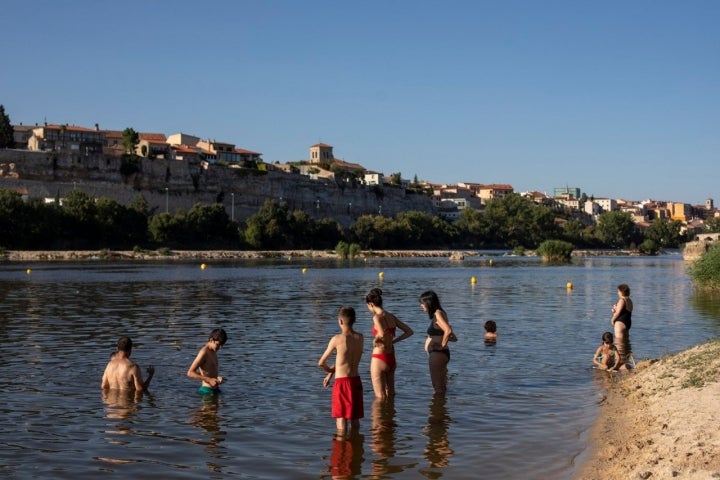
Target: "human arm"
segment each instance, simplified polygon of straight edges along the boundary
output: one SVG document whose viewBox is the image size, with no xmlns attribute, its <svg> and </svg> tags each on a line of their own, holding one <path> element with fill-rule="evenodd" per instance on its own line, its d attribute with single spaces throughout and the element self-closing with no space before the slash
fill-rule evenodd
<svg viewBox="0 0 720 480">
<path fill-rule="evenodd" d="M 599 360 L 598 362 L 598 356 L 600 356 L 602 352 L 602 346 L 599 346 L 594 354 L 592 360 L 595 365 L 602 368 L 606 368 L 605 367 Z"/>
<path fill-rule="evenodd" d="M 207 353 L 207 347 L 203 347 L 199 352 L 189 368 L 186 375 L 191 378 L 202 382 L 213 388 L 217 387 L 222 381 L 222 377 L 212 377 L 203 374 L 203 369 L 202 367 L 205 362 Z"/>
<path fill-rule="evenodd" d="M 447 319 L 446 313 L 442 310 L 438 309 L 435 313 L 435 322 L 439 328 L 443 331 L 443 334 L 440 347 L 443 349 L 447 348 L 447 345 L 453 332 L 451 327 Z"/>
<path fill-rule="evenodd" d="M 154 375 L 155 370 L 153 365 L 149 365 L 146 370 L 148 375 L 147 379 L 143 382 L 142 386 L 142 390 L 147 390 Z"/>
<path fill-rule="evenodd" d="M 405 339 L 413 335 L 414 331 L 406 324 L 395 317 L 396 326 L 402 330 L 403 334 L 393 339 L 393 343 L 396 343 Z"/>
<path fill-rule="evenodd" d="M 330 341 L 325 351 L 321 357 L 318 362 L 318 366 L 328 373 L 323 380 L 323 386 L 326 387 L 328 386 L 333 375 L 335 371 L 335 366 L 328 366 L 327 362 L 329 358 L 332 354 L 335 349 L 335 338 L 333 337 Z"/>
<path fill-rule="evenodd" d="M 105 370 L 102 377 L 101 384 L 101 389 L 108 389 L 110 386 L 108 376 L 109 365 L 107 366 Z"/>
<path fill-rule="evenodd" d="M 625 304 L 624 298 L 620 298 L 616 304 L 614 305 L 612 310 L 613 314 L 610 321 L 612 326 L 613 325 L 614 325 L 624 308 Z"/>
</svg>

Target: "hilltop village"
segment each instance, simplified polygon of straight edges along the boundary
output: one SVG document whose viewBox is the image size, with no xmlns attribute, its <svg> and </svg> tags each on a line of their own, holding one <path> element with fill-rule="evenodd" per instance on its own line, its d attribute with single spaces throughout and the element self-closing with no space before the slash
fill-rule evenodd
<svg viewBox="0 0 720 480">
<path fill-rule="evenodd" d="M 13 125 L 14 148 L 0 150 L 0 188 L 14 189 L 27 198 L 61 199 L 69 189 L 81 189 L 95 196 L 104 196 L 125 204 L 141 193 L 154 208 L 171 213 L 179 209 L 188 209 L 197 202 L 222 203 L 232 220 L 240 221 L 255 213 L 266 199 L 274 199 L 317 218 L 332 217 L 345 224 L 363 214 L 394 215 L 402 211 L 415 210 L 436 214 L 452 221 L 468 208 L 482 210 L 488 201 L 513 193 L 523 194 L 537 203 L 574 210 L 593 220 L 604 211 L 627 211 L 639 227 L 648 227 L 656 218 L 682 221 L 683 231 L 698 233 L 703 231 L 705 220 L 720 215 L 710 197 L 703 206 L 679 202 L 646 200 L 642 201 L 589 197 L 576 187 L 556 187 L 551 195 L 543 192 L 514 192 L 512 185 L 465 182 L 449 185 L 402 178 L 400 173 L 387 174 L 335 157 L 332 145 L 320 143 L 309 146 L 308 159 L 300 161 L 264 163 L 261 153 L 241 148 L 232 143 L 206 139 L 182 133 L 171 134 L 110 130 L 69 125 L 44 124 L 31 126 Z"/>
</svg>

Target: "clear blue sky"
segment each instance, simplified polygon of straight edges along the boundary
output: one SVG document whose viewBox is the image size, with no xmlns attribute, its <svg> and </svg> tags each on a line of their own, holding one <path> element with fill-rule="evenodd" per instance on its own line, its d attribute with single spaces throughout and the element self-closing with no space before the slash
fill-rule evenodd
<svg viewBox="0 0 720 480">
<path fill-rule="evenodd" d="M 13 123 L 56 123 L 169 134 L 180 132 L 230 143 L 262 153 L 265 162 L 307 160 L 309 145 L 320 142 L 331 144 L 337 157 L 383 173 L 443 183 L 509 183 L 517 190 L 551 191 L 558 186 L 578 187 L 589 195 L 637 200 L 652 199 L 703 204 L 708 196 L 720 202 L 720 1 L 713 0 L 373 1 L 360 2 L 279 0 L 190 2 L 186 1 L 8 0 L 0 8 L 0 34 L 4 53 L 0 68 L 0 100 Z"/>
</svg>

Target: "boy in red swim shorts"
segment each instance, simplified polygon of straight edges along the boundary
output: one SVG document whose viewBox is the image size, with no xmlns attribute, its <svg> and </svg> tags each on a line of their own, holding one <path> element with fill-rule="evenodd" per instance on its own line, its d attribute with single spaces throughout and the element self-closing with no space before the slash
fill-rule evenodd
<svg viewBox="0 0 720 480">
<path fill-rule="evenodd" d="M 336 419 L 337 433 L 343 436 L 348 430 L 348 421 L 351 428 L 359 428 L 359 419 L 364 417 L 362 384 L 359 374 L 359 365 L 362 354 L 364 341 L 362 334 L 353 330 L 353 325 L 356 319 L 355 310 L 351 307 L 342 307 L 338 313 L 338 323 L 342 332 L 330 338 L 328 346 L 318 362 L 319 367 L 328 372 L 323 382 L 324 387 L 328 387 L 334 373 L 335 381 L 333 385 L 331 416 Z M 328 366 L 327 362 L 334 351 L 336 355 L 335 366 Z"/>
</svg>

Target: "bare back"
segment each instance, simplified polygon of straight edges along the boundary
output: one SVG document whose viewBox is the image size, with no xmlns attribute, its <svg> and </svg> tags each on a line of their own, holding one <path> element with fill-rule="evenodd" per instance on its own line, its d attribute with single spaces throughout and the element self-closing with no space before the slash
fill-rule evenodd
<svg viewBox="0 0 720 480">
<path fill-rule="evenodd" d="M 128 390 L 143 390 L 143 383 L 140 368 L 128 358 L 115 354 L 107 365 L 102 380 L 101 387 L 105 389 Z"/>
<path fill-rule="evenodd" d="M 347 333 L 342 333 L 334 336 L 331 340 L 326 351 L 321 360 L 326 360 L 334 349 L 336 353 L 335 372 L 335 378 L 359 376 L 359 365 L 362 354 L 364 340 L 362 334 L 352 331 Z"/>
</svg>

